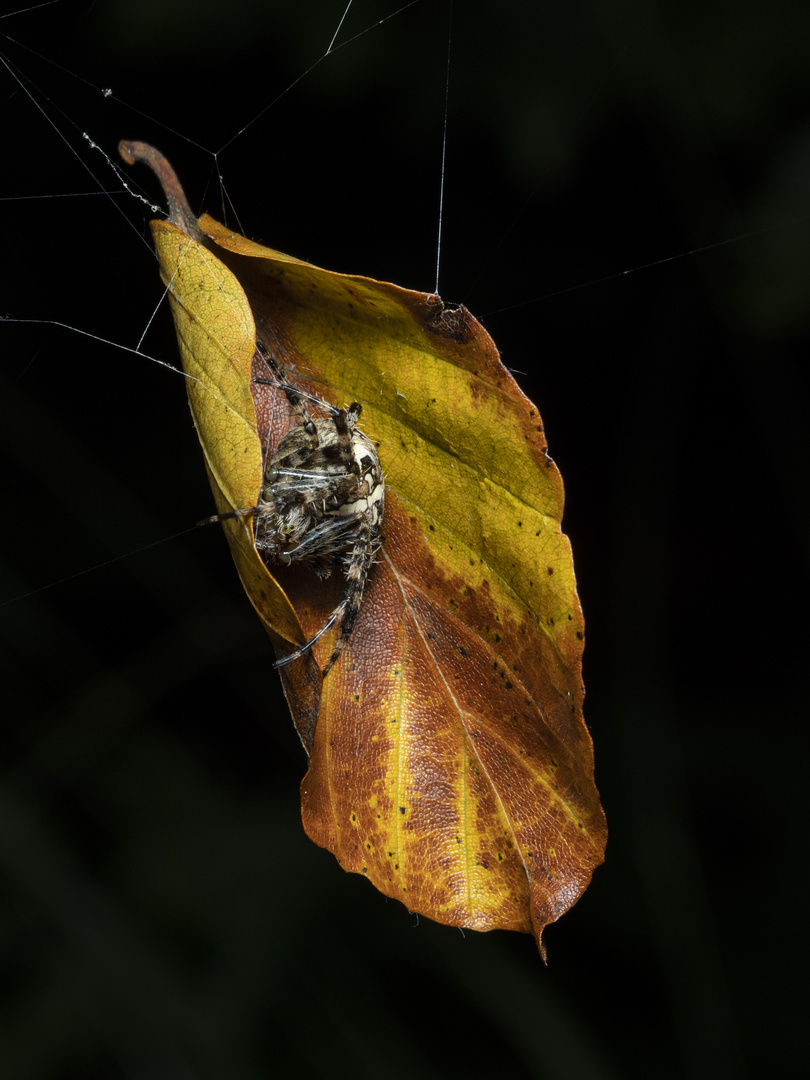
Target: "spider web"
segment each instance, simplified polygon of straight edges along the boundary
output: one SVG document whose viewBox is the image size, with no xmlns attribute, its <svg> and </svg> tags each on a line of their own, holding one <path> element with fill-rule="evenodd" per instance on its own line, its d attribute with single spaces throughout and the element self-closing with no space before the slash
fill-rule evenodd
<svg viewBox="0 0 810 1080">
<path fill-rule="evenodd" d="M 441 152 L 448 115 L 440 288 L 447 301 L 462 301 L 483 319 L 542 412 L 570 491 L 566 527 L 574 539 L 587 613 L 604 630 L 618 609 L 608 595 L 617 549 L 605 539 L 610 521 L 633 519 L 621 497 L 645 504 L 661 486 L 693 524 L 708 518 L 719 487 L 692 490 L 663 447 L 681 447 L 690 461 L 721 455 L 737 505 L 750 505 L 750 494 L 730 480 L 738 453 L 762 416 L 773 440 L 759 449 L 781 492 L 805 490 L 794 448 L 779 444 L 779 429 L 801 431 L 788 369 L 790 349 L 807 346 L 807 171 L 800 91 L 785 89 L 799 63 L 788 42 L 808 39 L 797 7 L 795 35 L 780 14 L 784 50 L 751 66 L 755 25 L 730 44 L 717 27 L 739 23 L 732 6 L 668 18 L 639 4 L 492 9 L 466 4 L 454 10 L 449 88 L 447 78 L 449 4 L 326 4 L 194 6 L 164 1 L 160 5 L 55 3 L 22 10 L 0 21 L 0 52 L 16 74 L 4 79 L 4 316 L 34 321 L 1 324 L 5 408 L 2 427 L 8 482 L 4 597 L 12 598 L 102 562 L 110 565 L 1 609 L 21 722 L 6 739 L 5 760 L 19 763 L 20 821 L 45 814 L 48 826 L 28 842 L 45 867 L 57 840 L 98 866 L 110 853 L 105 815 L 148 822 L 118 857 L 134 879 L 150 844 L 171 863 L 214 819 L 225 840 L 205 834 L 203 863 L 212 865 L 254 828 L 268 845 L 301 850 L 292 786 L 301 754 L 277 692 L 266 640 L 247 607 L 216 529 L 165 542 L 213 509 L 179 376 L 165 370 L 177 355 L 145 224 L 152 212 L 124 189 L 125 180 L 151 204 L 160 200 L 148 176 L 120 168 L 113 150 L 121 137 L 150 140 L 171 158 L 192 201 L 261 241 L 329 267 L 429 289 L 434 283 Z M 235 888 L 258 896 L 252 927 L 322 914 L 307 890 L 333 887 L 331 861 L 299 854 L 310 881 L 285 908 L 276 898 L 277 878 L 252 868 L 258 839 L 249 858 L 236 859 Z M 79 856 L 80 874 L 36 885 L 13 861 L 15 899 L 67 942 L 82 942 L 79 922 L 48 904 L 49 892 L 89 907 L 98 882 Z M 192 1074 L 167 1029 L 138 998 L 125 1025 L 155 1055 Z M 126 881 L 121 891 L 136 910 L 171 924 L 184 905 Z M 168 1015 L 173 984 L 151 940 L 157 1014 Z M 631 462 L 653 462 L 643 496 L 613 478 Z M 156 795 L 177 827 L 174 846 L 162 840 L 144 790 Z M 770 379 L 735 358 L 752 340 L 768 350 Z M 368 921 L 394 917 L 348 883 L 351 901 Z M 258 826 L 243 803 L 276 790 L 287 811 L 264 805 Z M 128 923 L 123 966 L 130 973 L 143 943 Z M 555 1030 L 577 1055 L 576 1026 L 554 1015 Z M 534 1042 L 504 1019 L 508 1035 L 536 1063 Z M 114 973 L 92 956 L 82 969 L 101 984 Z M 101 902 L 107 916 L 121 917 L 117 887 Z M 597 683 L 608 679 L 597 654 L 588 670 Z M 122 980 L 111 997 L 132 1004 Z M 724 77 L 704 58 L 720 54 Z M 208 882 L 197 870 L 188 877 L 201 890 Z M 99 958 L 111 940 L 98 931 Z"/>
<path fill-rule="evenodd" d="M 239 5 L 226 27 L 213 12 L 191 31 L 167 5 L 164 31 L 154 41 L 152 12 L 113 5 L 112 13 L 96 22 L 73 4 L 56 2 L 14 12 L 1 25 L 10 30 L 5 53 L 12 105 L 8 144 L 13 150 L 4 205 L 19 233 L 14 253 L 25 260 L 6 298 L 6 313 L 63 323 L 128 349 L 146 351 L 154 362 L 174 365 L 172 348 L 145 349 L 154 313 L 148 268 L 152 257 L 143 222 L 157 198 L 152 186 L 143 206 L 125 195 L 147 177 L 125 178 L 113 150 L 118 133 L 135 129 L 171 153 L 181 175 L 193 179 L 197 203 L 239 227 L 234 201 L 247 221 L 274 229 L 267 241 L 290 251 L 318 249 L 321 263 L 414 284 L 430 281 L 426 261 L 435 247 L 435 192 L 428 182 L 442 137 L 442 101 L 463 114 L 444 63 L 446 28 L 440 37 L 420 3 L 354 5 L 321 14 L 319 27 L 302 21 L 262 27 L 260 62 L 241 45 L 257 36 Z M 451 137 L 451 203 L 446 226 L 451 244 L 445 296 L 471 303 L 475 311 L 520 312 L 509 319 L 530 342 L 535 319 L 548 315 L 549 299 L 581 292 L 587 284 L 614 285 L 620 276 L 719 246 L 760 235 L 762 218 L 738 213 L 732 229 L 672 230 L 658 188 L 642 199 L 651 177 L 639 177 L 630 198 L 613 201 L 617 182 L 632 189 L 623 153 L 619 179 L 589 217 L 566 215 L 555 245 L 549 226 L 555 211 L 538 213 L 536 206 L 575 171 L 579 136 L 587 136 L 613 94 L 610 46 L 626 51 L 643 44 L 648 27 L 631 19 L 598 42 L 604 57 L 583 88 L 573 93 L 561 58 L 553 60 L 550 77 L 538 78 L 533 64 L 525 64 L 522 84 L 530 89 L 509 99 L 501 81 L 487 87 L 486 96 L 469 88 L 472 72 L 512 56 L 519 28 L 505 23 L 511 37 L 497 49 L 471 21 L 459 22 L 458 80 L 485 132 L 505 126 L 491 150 L 507 148 L 533 187 L 501 198 L 511 179 L 498 174 L 490 152 L 471 154 L 463 118 Z M 383 87 L 401 96 L 401 120 L 383 127 L 368 106 L 383 50 L 399 62 Z M 23 348 L 10 353 L 32 357 L 44 333 L 49 354 L 91 346 L 30 326 L 22 331 Z M 131 273 L 92 302 L 114 244 Z M 178 76 L 167 62 L 181 41 L 198 52 L 197 63 Z M 426 116 L 420 163 L 410 169 L 396 145 L 413 146 L 417 121 Z M 145 92 L 144 70 L 162 62 L 169 73 L 153 95 Z M 49 238 L 46 259 L 59 269 L 50 292 L 42 268 L 42 244 L 27 237 Z M 200 89 L 213 74 L 223 88 L 199 108 Z M 126 392 L 134 392 L 131 361 L 115 358 Z M 104 221 L 104 245 L 96 252 L 86 239 L 96 221 Z M 228 73 L 223 74 L 219 36 L 234 45 Z M 521 130 L 529 117 L 538 124 L 535 147 Z M 406 82 L 417 54 L 421 56 L 419 86 Z M 514 352 L 514 367 L 524 370 L 530 346 Z M 433 80 L 426 78 L 424 56 L 433 43 Z M 137 289 L 138 303 L 122 304 L 122 289 Z M 33 123 L 40 134 L 32 149 L 23 133 Z M 548 87 L 556 94 L 557 117 L 549 117 Z M 335 86 L 347 85 L 346 98 L 335 108 Z M 459 227 L 475 206 L 475 228 Z M 587 64 L 594 42 L 578 43 Z M 390 209 L 409 204 L 415 208 L 407 217 Z M 121 334 L 122 322 L 130 312 L 135 325 Z M 84 378 L 100 386 L 94 371 L 85 366 Z M 32 379 L 39 362 L 28 360 L 27 378 Z M 721 231 L 731 238 L 698 244 Z M 82 256 L 92 261 L 85 274 L 77 268 Z M 780 213 L 795 218 L 799 209 L 787 206 Z M 283 70 L 268 86 L 267 71 Z M 72 236 L 81 219 L 82 243 Z M 118 31 L 130 46 L 121 53 Z M 312 40 L 329 42 L 321 53 Z M 113 70 L 119 85 L 107 88 Z"/>
<path fill-rule="evenodd" d="M 168 152 L 199 206 L 240 228 L 237 206 L 249 234 L 272 228 L 266 242 L 332 266 L 426 288 L 436 247 L 436 169 L 448 118 L 459 112 L 458 138 L 452 128 L 445 298 L 467 302 L 479 315 L 496 312 L 490 323 L 510 362 L 530 380 L 537 320 L 542 319 L 543 348 L 561 352 L 572 291 L 574 311 L 587 301 L 579 293 L 592 282 L 611 297 L 625 275 L 729 244 L 763 236 L 762 218 L 737 213 L 733 231 L 716 223 L 687 230 L 670 227 L 658 186 L 649 191 L 655 162 L 633 178 L 620 162 L 616 176 L 589 189 L 580 206 L 594 201 L 594 188 L 606 188 L 591 214 L 565 212 L 561 230 L 549 229 L 558 212 L 537 207 L 580 171 L 576 156 L 615 96 L 609 47 L 639 47 L 649 26 L 630 20 L 577 45 L 587 64 L 596 46 L 603 56 L 584 88 L 573 90 L 564 60 L 552 57 L 549 75 L 539 78 L 528 53 L 518 92 L 498 81 L 484 90 L 469 85 L 476 69 L 510 64 L 521 28 L 505 19 L 496 29 L 511 31 L 506 41 L 492 43 L 471 20 L 457 20 L 458 54 L 446 71 L 449 3 L 438 15 L 415 2 L 396 5 L 337 5 L 313 26 L 306 17 L 261 27 L 261 64 L 244 44 L 259 33 L 239 4 L 225 26 L 215 11 L 190 30 L 168 5 L 163 31 L 155 38 L 153 12 L 118 6 L 98 21 L 69 3 L 35 5 L 3 19 L 13 120 L 18 123 L 4 201 L 18 266 L 4 306 L 11 317 L 51 320 L 101 339 L 68 341 L 65 332 L 29 324 L 20 330 L 20 374 L 29 382 L 41 374 L 40 348 L 49 357 L 97 348 L 108 357 L 98 367 L 55 363 L 47 378 L 70 377 L 70 394 L 86 401 L 94 421 L 77 425 L 85 430 L 103 416 L 106 381 L 121 378 L 111 398 L 135 393 L 133 413 L 154 410 L 165 393 L 137 386 L 135 358 L 112 353 L 105 341 L 159 364 L 175 365 L 163 318 L 163 336 L 149 336 L 156 313 L 151 248 L 143 222 L 155 212 L 159 195 L 144 175 L 125 176 L 113 150 L 119 133 L 134 131 Z M 382 85 L 388 96 L 376 112 L 369 107 L 371 81 L 383 68 L 382 54 L 399 61 Z M 493 137 L 484 152 L 463 137 L 469 110 Z M 170 61 L 182 43 L 197 54 L 177 68 Z M 150 441 L 142 432 L 124 440 L 140 456 Z M 166 80 L 153 87 L 143 73 L 162 65 Z M 131 546 L 125 536 L 116 536 L 109 558 Z M 419 84 L 408 81 L 417 51 L 421 58 Z M 402 120 L 385 124 L 392 97 Z M 419 133 L 421 153 L 402 155 Z M 495 159 L 501 149 L 519 183 Z M 221 36 L 234 50 L 224 67 Z M 36 150 L 22 133 L 35 123 Z M 530 118 L 537 126 L 533 145 L 525 128 Z M 798 217 L 798 208 L 782 207 L 782 218 Z M 784 228 L 775 231 L 774 247 L 785 243 Z M 124 273 L 106 273 L 116 256 Z M 616 204 L 619 183 L 632 192 Z M 548 116 L 550 90 L 559 115 Z M 87 560 L 60 565 L 57 575 Z M 425 70 L 432 47 L 433 79 Z"/>
</svg>

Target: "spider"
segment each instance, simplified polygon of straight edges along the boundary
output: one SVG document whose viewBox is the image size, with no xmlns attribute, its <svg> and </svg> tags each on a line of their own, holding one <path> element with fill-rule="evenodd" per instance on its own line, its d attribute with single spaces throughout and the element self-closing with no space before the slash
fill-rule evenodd
<svg viewBox="0 0 810 1080">
<path fill-rule="evenodd" d="M 362 408 L 356 401 L 344 410 L 302 392 L 288 382 L 278 361 L 261 345 L 256 346 L 260 355 L 276 376 L 276 380 L 254 377 L 254 383 L 283 389 L 299 422 L 282 438 L 266 465 L 262 491 L 257 506 L 214 518 L 253 515 L 255 545 L 264 558 L 281 564 L 306 563 L 321 580 L 329 578 L 336 563 L 346 576 L 343 597 L 320 630 L 302 646 L 274 663 L 275 667 L 285 666 L 302 656 L 336 623 L 341 633 L 322 673 L 325 679 L 346 646 L 360 608 L 368 575 L 382 544 L 381 527 L 384 505 L 384 482 L 376 449 L 370 439 L 356 427 Z M 330 414 L 325 418 L 313 419 L 306 398 Z"/>
</svg>

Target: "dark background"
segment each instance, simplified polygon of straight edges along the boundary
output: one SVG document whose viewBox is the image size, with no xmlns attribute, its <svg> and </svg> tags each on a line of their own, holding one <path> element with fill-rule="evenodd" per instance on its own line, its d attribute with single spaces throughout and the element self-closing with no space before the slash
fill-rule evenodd
<svg viewBox="0 0 810 1080">
<path fill-rule="evenodd" d="M 804 2 L 456 3 L 453 16 L 441 295 L 479 314 L 542 415 L 568 490 L 566 514 L 588 626 L 586 709 L 611 836 L 606 863 L 579 904 L 547 933 L 548 969 L 528 937 L 442 928 L 381 897 L 304 838 L 296 791 L 306 764 L 270 667 L 271 648 L 242 592 L 218 529 L 183 532 L 213 508 L 180 377 L 132 353 L 47 324 L 0 324 L 4 514 L 1 598 L 23 598 L 0 608 L 4 644 L 0 811 L 0 1071 L 5 1080 L 311 1077 L 739 1078 L 802 1068 L 806 1017 L 805 620 L 808 599 L 807 428 L 802 378 L 810 331 L 810 7 Z M 161 295 L 144 206 L 131 199 L 84 131 L 113 158 L 119 137 L 152 140 L 175 163 L 194 207 L 223 215 L 212 155 L 275 101 L 217 160 L 246 234 L 329 268 L 434 289 L 449 4 L 424 0 L 339 50 L 283 93 L 328 48 L 344 2 L 62 2 L 0 21 L 0 51 L 25 84 L 2 71 L 2 314 L 65 323 L 135 349 Z M 142 346 L 151 357 L 177 362 L 171 319 L 161 306 Z M 375 23 L 398 5 L 355 0 L 339 42 Z M 130 173 L 155 202 L 160 194 L 144 169 Z"/>
</svg>

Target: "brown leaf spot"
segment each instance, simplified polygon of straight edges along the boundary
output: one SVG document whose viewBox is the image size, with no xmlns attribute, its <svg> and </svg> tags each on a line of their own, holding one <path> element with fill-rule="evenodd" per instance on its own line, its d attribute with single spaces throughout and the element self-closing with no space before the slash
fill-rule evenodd
<svg viewBox="0 0 810 1080">
<path fill-rule="evenodd" d="M 445 306 L 440 300 L 440 307 L 431 314 L 426 322 L 426 328 L 431 332 L 462 345 L 468 345 L 474 338 L 480 324 L 474 319 L 463 305 L 454 308 Z"/>
</svg>

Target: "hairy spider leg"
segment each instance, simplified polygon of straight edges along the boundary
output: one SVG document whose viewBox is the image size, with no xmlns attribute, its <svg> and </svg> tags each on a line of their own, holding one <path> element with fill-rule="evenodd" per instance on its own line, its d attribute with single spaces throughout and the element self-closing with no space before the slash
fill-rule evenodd
<svg viewBox="0 0 810 1080">
<path fill-rule="evenodd" d="M 380 548 L 380 531 L 378 525 L 372 526 L 366 516 L 362 514 L 362 521 L 358 530 L 358 537 L 353 547 L 346 570 L 346 579 L 340 635 L 323 671 L 323 678 L 327 675 L 339 658 L 346 645 L 351 634 L 362 603 L 365 585 L 372 565 Z"/>
<path fill-rule="evenodd" d="M 345 602 L 342 602 L 333 612 L 328 620 L 308 642 L 292 653 L 280 659 L 273 662 L 272 667 L 276 669 L 283 667 L 304 656 L 320 639 L 325 634 L 329 631 L 334 624 L 341 616 L 345 608 Z M 325 668 L 322 678 L 328 673 Z"/>
<path fill-rule="evenodd" d="M 312 434 L 308 425 L 314 426 L 306 401 L 310 401 L 317 405 L 335 420 L 342 413 L 346 413 L 349 417 L 349 425 L 350 431 L 356 424 L 363 408 L 356 402 L 352 403 L 347 409 L 343 410 L 316 396 L 303 391 L 289 383 L 282 380 L 275 381 L 261 377 L 255 377 L 252 382 L 257 385 L 265 385 L 284 390 L 289 402 L 308 434 Z"/>
<path fill-rule="evenodd" d="M 319 402 L 317 398 L 300 391 L 287 380 L 285 369 L 281 363 L 262 342 L 257 341 L 257 351 L 274 373 L 276 377 L 276 382 L 259 377 L 253 380 L 256 384 L 273 386 L 284 390 L 290 405 L 300 421 L 306 433 L 313 441 L 314 446 L 318 446 L 318 439 L 317 430 L 305 399 L 307 398 L 319 404 L 328 404 Z"/>
<path fill-rule="evenodd" d="M 355 402 L 347 410 L 335 408 L 332 420 L 337 440 L 331 442 L 323 434 L 323 426 L 327 421 L 313 421 L 314 437 L 296 446 L 297 439 L 293 437 L 293 443 L 282 456 L 277 450 L 265 472 L 265 485 L 274 489 L 281 482 L 290 489 L 290 502 L 306 507 L 323 502 L 323 513 L 332 514 L 339 511 L 353 493 L 362 474 L 361 465 L 354 452 L 354 431 L 362 407 Z M 324 497 L 323 486 L 328 486 L 329 494 Z M 322 427 L 319 438 L 318 423 Z M 285 437 L 280 446 L 289 440 Z"/>
<path fill-rule="evenodd" d="M 317 405 L 334 418 L 340 410 L 328 402 L 293 385 L 287 377 L 286 370 L 282 363 L 269 349 L 262 341 L 257 341 L 257 352 L 270 368 L 276 377 L 275 381 L 260 377 L 253 378 L 253 382 L 260 385 L 268 385 L 284 390 L 290 404 L 296 414 L 301 420 L 302 424 L 307 425 L 312 423 L 312 417 L 306 404 L 307 400 Z M 355 424 L 359 416 L 361 407 L 355 403 L 349 407 L 349 411 L 356 409 Z M 307 426 L 307 434 L 311 433 Z"/>
<path fill-rule="evenodd" d="M 359 418 L 361 411 L 361 406 L 355 402 L 350 405 L 348 410 L 340 409 L 334 417 L 334 423 L 338 436 L 339 457 L 342 464 L 356 477 L 361 477 L 360 464 L 357 460 L 353 448 L 353 430 Z"/>
<path fill-rule="evenodd" d="M 200 520 L 196 523 L 195 527 L 200 527 L 221 522 L 226 520 L 255 515 L 260 511 L 259 505 L 251 507 L 239 509 L 221 514 L 213 515 Z"/>
<path fill-rule="evenodd" d="M 346 519 L 357 531 L 351 554 L 347 557 L 346 582 L 343 598 L 325 623 L 314 636 L 292 653 L 273 663 L 274 668 L 283 667 L 306 654 L 335 623 L 340 619 L 340 635 L 322 673 L 322 678 L 326 677 L 342 653 L 352 632 L 362 601 L 365 583 L 379 548 L 379 527 L 371 525 L 365 514 Z"/>
</svg>

